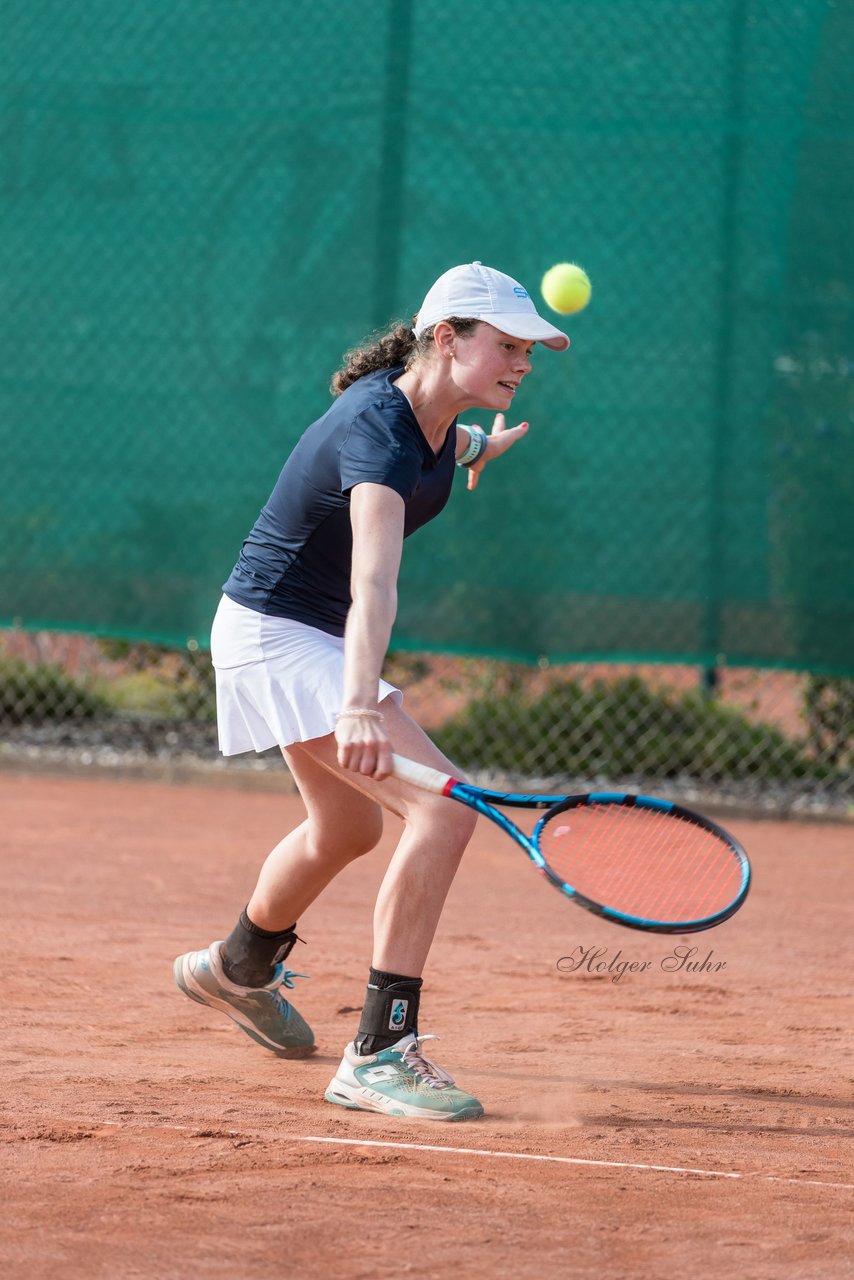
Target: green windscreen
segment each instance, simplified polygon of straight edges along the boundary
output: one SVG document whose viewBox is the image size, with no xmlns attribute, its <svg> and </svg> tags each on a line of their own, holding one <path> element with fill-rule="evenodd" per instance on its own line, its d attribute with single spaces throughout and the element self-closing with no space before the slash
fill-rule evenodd
<svg viewBox="0 0 854 1280">
<path fill-rule="evenodd" d="M 0 622 L 205 645 L 220 589 L 290 447 L 329 403 L 328 382 L 345 349 L 399 316 L 411 316 L 437 274 L 476 258 L 521 279 L 537 298 L 540 276 L 554 261 L 579 260 L 594 281 L 590 308 L 565 320 L 573 345 L 565 356 L 539 348 L 513 413 L 532 424 L 526 440 L 488 468 L 473 495 L 460 474 L 447 512 L 405 546 L 396 645 L 551 660 L 630 657 L 854 671 L 854 10 L 849 4 L 654 0 L 318 1 L 90 0 L 84 8 L 52 0 L 6 5 L 0 60 L 0 379 L 3 482 L 0 510 Z"/>
</svg>

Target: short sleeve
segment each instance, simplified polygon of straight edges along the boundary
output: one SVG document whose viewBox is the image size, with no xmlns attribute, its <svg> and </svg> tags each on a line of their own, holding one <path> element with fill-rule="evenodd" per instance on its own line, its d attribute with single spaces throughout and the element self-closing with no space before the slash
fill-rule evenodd
<svg viewBox="0 0 854 1280">
<path fill-rule="evenodd" d="M 421 477 L 422 459 L 417 446 L 404 424 L 400 423 L 398 415 L 387 407 L 384 411 L 379 405 L 371 405 L 354 419 L 340 449 L 340 480 L 342 493 L 346 494 L 358 483 L 375 483 L 391 488 L 407 501 L 416 489 Z"/>
</svg>

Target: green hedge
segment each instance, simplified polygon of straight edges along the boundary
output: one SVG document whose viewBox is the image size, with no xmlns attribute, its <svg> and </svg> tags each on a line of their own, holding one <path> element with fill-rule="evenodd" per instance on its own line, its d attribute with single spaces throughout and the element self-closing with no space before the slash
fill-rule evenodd
<svg viewBox="0 0 854 1280">
<path fill-rule="evenodd" d="M 570 777 L 699 776 L 710 781 L 752 777 L 778 781 L 828 777 L 833 768 L 807 756 L 803 744 L 792 740 L 772 726 L 750 722 L 741 713 L 697 691 L 677 696 L 652 689 L 636 676 L 611 682 L 597 681 L 586 685 L 573 680 L 554 684 L 536 700 L 518 696 L 482 697 L 443 725 L 435 736 L 442 750 L 460 763 L 524 774 L 532 760 L 547 760 L 549 772 Z"/>
<path fill-rule="evenodd" d="M 36 723 L 52 720 L 90 718 L 107 710 L 106 703 L 88 688 L 68 675 L 61 667 L 51 664 L 30 664 L 18 659 L 3 657 L 0 661 L 0 721 L 13 724 Z"/>
</svg>

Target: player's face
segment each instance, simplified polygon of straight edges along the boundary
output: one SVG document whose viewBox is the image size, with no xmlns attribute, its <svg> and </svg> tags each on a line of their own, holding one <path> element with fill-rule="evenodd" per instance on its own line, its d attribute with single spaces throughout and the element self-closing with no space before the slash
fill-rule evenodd
<svg viewBox="0 0 854 1280">
<path fill-rule="evenodd" d="M 531 369 L 531 354 L 535 343 L 505 334 L 486 323 L 480 323 L 469 337 L 458 338 L 455 345 L 454 380 L 470 408 L 475 406 L 505 412 L 511 405 L 518 386 Z"/>
</svg>

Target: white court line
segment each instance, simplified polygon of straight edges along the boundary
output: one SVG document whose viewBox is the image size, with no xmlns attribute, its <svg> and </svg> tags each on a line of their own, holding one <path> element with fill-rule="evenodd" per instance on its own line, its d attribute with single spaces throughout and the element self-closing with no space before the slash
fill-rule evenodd
<svg viewBox="0 0 854 1280">
<path fill-rule="evenodd" d="M 849 1183 L 787 1177 L 780 1175 L 757 1172 L 740 1172 L 581 1158 L 475 1148 L 459 1148 L 449 1146 L 313 1135 L 286 1135 L 273 1141 L 284 1143 L 297 1142 L 345 1146 L 388 1148 L 405 1151 L 418 1151 L 575 1165 L 580 1166 L 653 1171 L 718 1178 L 767 1181 L 800 1187 L 809 1186 L 830 1189 L 854 1190 L 854 1184 Z M 166 1130 L 196 1135 L 200 1126 L 181 1125 L 167 1122 L 160 1124 L 137 1124 L 107 1120 L 78 1120 L 71 1121 L 83 1127 L 99 1125 L 103 1128 L 148 1130 Z M 211 1136 L 270 1140 L 267 1135 L 258 1131 L 241 1131 L 228 1129 Z"/>
<path fill-rule="evenodd" d="M 485 1157 L 547 1162 L 575 1165 L 663 1172 L 740 1180 L 753 1179 L 772 1181 L 798 1186 L 810 1186 L 854 1190 L 854 1184 L 792 1178 L 770 1174 L 727 1171 L 626 1162 L 601 1160 L 482 1149 L 459 1148 L 435 1145 L 311 1135 L 290 1135 L 286 1140 L 323 1144 L 361 1146 L 446 1153 Z"/>
</svg>

